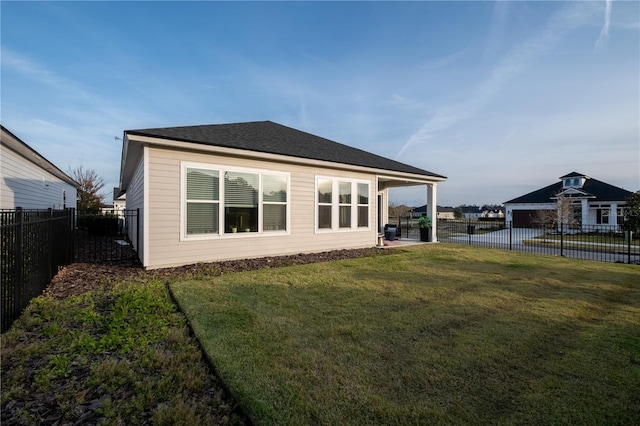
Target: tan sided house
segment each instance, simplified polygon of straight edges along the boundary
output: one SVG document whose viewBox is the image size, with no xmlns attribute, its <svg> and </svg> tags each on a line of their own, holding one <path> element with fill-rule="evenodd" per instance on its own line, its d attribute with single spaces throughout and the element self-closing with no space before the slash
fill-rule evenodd
<svg viewBox="0 0 640 426">
<path fill-rule="evenodd" d="M 378 237 L 388 217 L 388 188 L 424 185 L 427 204 L 434 207 L 429 216 L 436 217 L 436 183 L 446 181 L 446 177 L 269 121 L 259 122 L 134 130 L 124 131 L 120 186 L 126 192 L 127 209 L 140 209 L 140 247 L 135 247 L 145 268 L 150 269 L 213 261 L 325 251 L 337 249 L 372 247 L 378 243 Z M 437 241 L 435 226 L 432 231 L 432 241 Z"/>
</svg>

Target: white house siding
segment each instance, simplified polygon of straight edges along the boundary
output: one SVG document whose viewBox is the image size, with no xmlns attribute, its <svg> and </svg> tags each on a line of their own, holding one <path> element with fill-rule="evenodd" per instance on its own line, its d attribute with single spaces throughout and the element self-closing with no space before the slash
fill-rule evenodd
<svg viewBox="0 0 640 426">
<path fill-rule="evenodd" d="M 323 251 L 336 249 L 370 247 L 376 245 L 376 175 L 313 167 L 237 158 L 151 147 L 148 151 L 149 155 L 147 179 L 148 183 L 148 237 L 147 260 L 143 265 L 149 269 L 213 261 Z M 183 161 L 290 173 L 290 191 L 288 195 L 290 212 L 289 234 L 276 234 L 226 235 L 206 240 L 180 241 L 181 165 Z M 369 180 L 370 200 L 369 229 L 321 233 L 315 232 L 315 178 L 321 176 Z M 131 195 L 128 190 L 127 201 L 129 205 Z"/>
<path fill-rule="evenodd" d="M 132 222 L 127 224 L 129 230 L 129 234 L 132 241 L 133 246 L 136 250 L 141 261 L 143 261 L 144 251 L 144 213 L 145 209 L 144 202 L 144 158 L 141 158 L 134 173 L 130 184 L 127 189 L 127 210 L 134 210 L 139 209 L 140 218 L 139 216 L 140 229 L 137 229 L 137 222 L 130 216 Z M 138 240 L 140 243 L 140 247 L 138 247 Z"/>
<path fill-rule="evenodd" d="M 2 179 L 0 185 L 0 209 L 14 209 L 18 207 L 25 209 L 44 209 L 51 208 L 55 209 L 70 208 L 76 208 L 76 201 L 77 195 L 75 186 L 64 181 L 38 166 L 7 147 L 2 146 L 0 156 L 0 167 Z"/>
</svg>

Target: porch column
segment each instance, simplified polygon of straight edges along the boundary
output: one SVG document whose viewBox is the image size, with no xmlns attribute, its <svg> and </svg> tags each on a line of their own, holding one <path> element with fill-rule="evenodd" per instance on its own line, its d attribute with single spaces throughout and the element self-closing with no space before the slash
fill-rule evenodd
<svg viewBox="0 0 640 426">
<path fill-rule="evenodd" d="M 581 206 L 582 210 L 581 212 L 582 216 L 582 220 L 581 225 L 591 225 L 589 222 L 589 209 L 588 200 L 586 199 L 582 199 L 581 202 Z"/>
<path fill-rule="evenodd" d="M 610 206 L 609 221 L 609 225 L 615 226 L 619 225 L 617 223 L 617 204 L 613 202 Z"/>
<path fill-rule="evenodd" d="M 436 182 L 431 184 L 427 184 L 427 216 L 431 216 L 432 225 L 430 239 L 433 242 L 437 242 L 437 233 L 436 229 L 437 225 L 437 186 Z"/>
</svg>

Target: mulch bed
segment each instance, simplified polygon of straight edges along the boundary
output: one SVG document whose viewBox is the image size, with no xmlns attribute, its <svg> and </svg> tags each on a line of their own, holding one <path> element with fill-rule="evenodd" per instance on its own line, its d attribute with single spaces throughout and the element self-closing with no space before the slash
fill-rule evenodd
<svg viewBox="0 0 640 426">
<path fill-rule="evenodd" d="M 302 254 L 216 262 L 212 263 L 201 263 L 190 265 L 146 271 L 137 260 L 95 264 L 89 263 L 75 263 L 62 268 L 54 278 L 44 293 L 55 298 L 63 298 L 101 289 L 109 288 L 119 281 L 132 280 L 142 282 L 153 279 L 171 279 L 199 275 L 210 275 L 215 276 L 227 273 L 239 272 L 267 268 L 271 268 L 364 257 L 388 253 L 387 250 L 376 248 L 365 248 L 361 249 L 337 250 L 318 253 Z"/>
</svg>

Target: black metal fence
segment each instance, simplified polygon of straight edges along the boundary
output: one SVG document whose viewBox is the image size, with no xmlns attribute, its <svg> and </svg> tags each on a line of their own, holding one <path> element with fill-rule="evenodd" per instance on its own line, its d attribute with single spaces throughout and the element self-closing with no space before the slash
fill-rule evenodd
<svg viewBox="0 0 640 426">
<path fill-rule="evenodd" d="M 28 304 L 31 299 L 41 294 L 61 266 L 71 263 L 73 256 L 73 246 L 72 231 L 74 214 L 73 210 L 18 210 L 0 211 L 0 227 L 1 263 L 0 271 L 1 317 L 1 332 L 6 331 Z"/>
<path fill-rule="evenodd" d="M 29 303 L 31 299 L 41 294 L 61 267 L 74 262 L 94 263 L 120 261 L 135 261 L 137 257 L 131 241 L 139 242 L 139 210 L 131 210 L 104 212 L 98 215 L 76 214 L 75 210 L 17 210 L 0 211 L 1 242 L 0 287 L 1 323 L 0 332 L 6 331 Z"/>
<path fill-rule="evenodd" d="M 139 247 L 139 209 L 134 210 L 104 211 L 100 214 L 78 214 L 74 235 L 74 262 L 95 263 L 132 260 L 136 259 L 136 253 L 134 249 L 133 242 Z"/>
<path fill-rule="evenodd" d="M 640 236 L 623 230 L 620 226 L 604 225 L 582 225 L 540 224 L 530 228 L 513 228 L 511 222 L 497 221 L 467 220 L 440 220 L 437 224 L 437 236 L 439 241 L 472 245 L 562 256 L 583 259 L 613 262 L 632 263 L 640 262 Z"/>
</svg>

